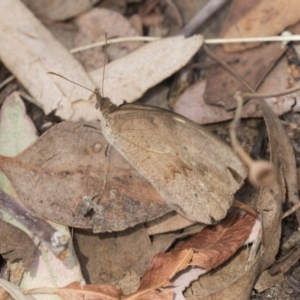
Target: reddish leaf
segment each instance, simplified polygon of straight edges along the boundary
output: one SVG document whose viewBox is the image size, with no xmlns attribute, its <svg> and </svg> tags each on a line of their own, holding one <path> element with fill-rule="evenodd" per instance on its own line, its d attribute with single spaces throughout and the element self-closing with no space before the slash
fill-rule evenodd
<svg viewBox="0 0 300 300">
<path fill-rule="evenodd" d="M 69 299 L 76 300 L 115 300 L 120 299 L 121 295 L 121 290 L 115 286 L 107 285 L 85 285 L 81 286 L 80 282 L 74 282 L 62 288 L 39 288 L 26 291 L 26 293 L 50 293 L 57 294 L 64 299 L 69 300 Z"/>
<path fill-rule="evenodd" d="M 228 259 L 243 245 L 249 236 L 255 223 L 255 217 L 248 214 L 241 216 L 237 214 L 229 216 L 216 226 L 209 226 L 201 232 L 196 234 L 190 239 L 177 245 L 172 252 L 156 254 L 152 260 L 150 267 L 143 277 L 138 291 L 125 298 L 126 300 L 139 299 L 150 299 L 150 292 L 154 290 L 166 291 L 170 289 L 180 293 L 189 285 L 191 281 L 196 279 L 200 275 L 220 265 Z"/>
</svg>

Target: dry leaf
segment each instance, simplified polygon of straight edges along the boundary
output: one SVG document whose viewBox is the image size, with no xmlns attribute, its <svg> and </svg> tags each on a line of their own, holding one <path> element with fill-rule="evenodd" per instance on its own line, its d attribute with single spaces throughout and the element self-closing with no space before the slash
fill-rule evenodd
<svg viewBox="0 0 300 300">
<path fill-rule="evenodd" d="M 48 0 L 44 1 L 34 0 L 21 0 L 31 11 L 35 13 L 38 17 L 51 20 L 56 21 L 66 20 L 76 16 L 81 13 L 90 9 L 95 4 L 99 1 L 97 0 L 78 0 L 74 2 L 73 0 L 66 0 L 62 1 L 58 0 Z"/>
<path fill-rule="evenodd" d="M 231 68 L 236 72 L 251 86 L 255 89 L 260 85 L 266 76 L 273 67 L 277 61 L 287 49 L 282 48 L 279 43 L 272 43 L 263 45 L 260 47 L 237 53 L 226 53 L 221 46 L 215 51 L 220 60 L 225 61 L 236 59 L 240 62 L 231 65 Z M 238 91 L 248 92 L 248 89 L 236 78 L 221 66 L 217 65 L 209 70 L 207 77 L 207 83 L 204 98 L 207 104 L 222 106 L 229 110 L 236 107 L 236 101 L 233 96 Z"/>
<path fill-rule="evenodd" d="M 222 38 L 254 37 L 261 36 L 259 37 L 276 35 L 282 32 L 287 27 L 296 23 L 300 20 L 299 3 L 297 0 L 292 0 L 287 3 L 280 0 L 269 0 L 243 1 L 235 0 L 232 5 L 230 14 L 227 21 L 230 24 L 227 24 L 223 31 Z M 243 43 L 245 44 L 227 44 L 224 48 L 228 51 L 238 51 L 257 46 L 257 44 Z"/>
<path fill-rule="evenodd" d="M 149 235 L 153 235 L 163 233 L 170 232 L 185 228 L 195 223 L 193 222 L 192 222 L 183 217 L 174 211 L 172 211 L 159 218 L 157 218 L 152 221 L 146 223 L 145 225 L 147 229 L 147 231 Z"/>
<path fill-rule="evenodd" d="M 52 294 L 56 294 L 60 296 L 64 299 L 67 300 L 71 299 L 76 300 L 116 300 L 120 299 L 121 293 L 120 289 L 114 286 L 106 285 L 82 285 L 78 282 L 74 282 L 62 288 L 37 288 L 26 291 L 26 293 L 39 294 L 46 294 L 50 293 Z"/>
<path fill-rule="evenodd" d="M 2 61 L 5 65 L 17 78 L 29 92 L 33 98 L 35 103 L 44 110 L 46 115 L 59 108 L 60 116 L 66 119 L 72 118 L 73 113 L 72 106 L 72 102 L 82 99 L 88 100 L 91 93 L 80 87 L 61 80 L 54 76 L 50 76 L 47 72 L 54 71 L 63 75 L 85 86 L 94 88 L 94 85 L 81 66 L 61 44 L 56 41 L 47 29 L 43 27 L 30 11 L 19 0 L 4 0 L 0 2 L 0 37 L 2 46 L 0 48 L 0 56 Z"/>
<path fill-rule="evenodd" d="M 202 274 L 216 267 L 221 264 L 229 258 L 245 243 L 251 232 L 255 222 L 255 218 L 249 214 L 243 217 L 236 214 L 227 216 L 219 225 L 208 227 L 185 242 L 179 243 L 171 252 L 156 254 L 153 258 L 150 266 L 146 273 L 144 274 L 138 291 L 124 298 L 125 300 L 142 299 L 152 299 L 148 294 L 158 290 L 162 293 L 166 292 L 168 289 L 172 290 L 176 293 L 176 297 L 189 285 L 191 281 L 196 279 L 202 272 Z"/>
<path fill-rule="evenodd" d="M 39 215 L 73 227 L 86 228 L 93 228 L 95 232 L 118 231 L 158 217 L 170 211 L 162 199 L 149 183 L 142 177 L 112 148 L 108 149 L 109 156 L 105 156 L 106 142 L 101 133 L 99 123 L 93 123 L 99 130 L 87 127 L 82 123 L 64 122 L 47 131 L 36 143 L 19 155 L 13 158 L 1 158 L 1 169 L 9 178 L 22 202 Z"/>
<path fill-rule="evenodd" d="M 206 104 L 203 98 L 203 96 L 205 89 L 206 81 L 199 81 L 187 89 L 178 99 L 174 107 L 174 111 L 182 115 L 199 124 L 203 124 L 219 122 L 229 120 L 233 118 L 235 112 L 226 110 L 222 107 L 215 106 Z M 285 90 L 288 87 L 286 83 L 293 82 L 292 76 L 287 71 L 288 66 L 285 57 L 282 58 L 268 75 L 258 90 L 259 93 L 267 93 L 270 91 L 277 92 Z M 300 92 L 295 93 L 275 98 L 276 97 L 269 98 L 265 100 L 272 109 L 277 115 L 281 115 L 292 110 L 296 112 L 300 110 Z M 257 117 L 261 117 L 263 114 L 257 102 L 250 100 L 244 105 L 242 113 L 242 118 Z"/>
<path fill-rule="evenodd" d="M 277 173 L 277 180 L 269 187 L 253 193 L 247 193 L 250 201 L 257 202 L 256 209 L 260 213 L 262 220 L 263 240 L 255 258 L 250 265 L 248 261 L 249 255 L 249 250 L 245 249 L 239 253 L 234 258 L 213 274 L 208 274 L 202 277 L 196 282 L 192 286 L 186 293 L 186 300 L 198 299 L 231 300 L 239 299 L 244 300 L 249 300 L 256 279 L 258 275 L 272 264 L 278 251 L 281 233 L 281 212 L 282 200 L 285 196 L 285 182 L 282 172 L 282 165 L 286 159 L 283 159 L 285 152 L 278 151 L 284 144 L 280 145 L 282 141 L 281 136 L 277 132 L 282 129 L 282 125 L 278 119 L 266 104 L 262 104 L 267 127 L 269 134 L 272 161 Z M 245 268 L 248 263 L 248 269 Z"/>
<path fill-rule="evenodd" d="M 77 120 L 81 118 L 88 120 L 95 120 L 99 118 L 99 114 L 94 108 L 94 104 L 89 101 L 91 93 L 71 83 L 47 74 L 51 70 L 92 89 L 96 86 L 89 78 L 79 63 L 52 36 L 30 12 L 23 4 L 16 0 L 3 0 L 0 4 L 0 37 L 3 43 L 0 52 L 1 59 L 6 66 L 18 79 L 29 92 L 33 98 L 34 102 L 43 109 L 46 114 L 56 110 L 56 115 L 64 119 Z M 203 41 L 202 36 L 195 36 L 188 39 L 181 37 L 174 37 L 165 39 L 146 45 L 133 53 L 106 66 L 105 83 L 105 90 L 110 92 L 106 94 L 111 97 L 115 103 L 121 104 L 125 100 L 131 103 L 137 99 L 151 87 L 168 77 L 185 65 L 201 46 Z M 98 85 L 102 87 L 102 69 L 93 71 L 90 75 Z M 38 77 L 39 84 L 35 84 Z M 13 18 L 16 22 L 10 23 Z"/>
<path fill-rule="evenodd" d="M 98 42 L 105 39 L 105 32 L 107 32 L 107 39 L 125 36 L 138 36 L 138 32 L 133 28 L 129 21 L 120 14 L 112 10 L 95 8 L 88 12 L 77 17 L 75 20 L 79 30 L 74 39 L 74 48 L 87 45 Z M 104 63 L 105 55 L 100 47 L 95 48 L 76 53 L 75 56 L 84 66 L 85 70 L 90 71 L 103 67 Z M 144 42 L 128 42 L 122 43 L 107 45 L 107 56 L 109 61 L 111 61 L 122 57 L 142 46 Z"/>
<path fill-rule="evenodd" d="M 123 279 L 125 273 L 135 269 L 138 263 L 143 257 L 148 250 L 152 248 L 152 243 L 143 225 L 138 225 L 121 232 L 94 234 L 81 230 L 75 230 L 75 237 L 76 241 L 75 243 L 83 275 L 91 284 L 116 284 L 118 280 Z"/>
<path fill-rule="evenodd" d="M 10 224 L 0 219 L 1 228 L 0 233 L 0 241 L 1 239 L 0 248 L 0 252 L 4 259 L 10 261 L 11 263 L 17 260 L 22 260 L 25 267 L 27 271 L 29 271 L 35 254 L 36 247 L 32 240 L 25 232 Z"/>
<path fill-rule="evenodd" d="M 199 49 L 202 45 L 203 41 L 203 37 L 199 35 L 186 39 L 181 36 L 166 38 L 147 44 L 134 52 L 121 59 L 114 61 L 106 66 L 104 79 L 105 85 L 106 96 L 109 96 L 112 102 L 117 105 L 121 104 L 125 101 L 130 103 L 138 99 L 143 95 L 145 91 L 162 81 L 184 66 Z M 89 73 L 91 77 L 98 86 L 102 84 L 103 69 L 102 68 Z"/>
</svg>

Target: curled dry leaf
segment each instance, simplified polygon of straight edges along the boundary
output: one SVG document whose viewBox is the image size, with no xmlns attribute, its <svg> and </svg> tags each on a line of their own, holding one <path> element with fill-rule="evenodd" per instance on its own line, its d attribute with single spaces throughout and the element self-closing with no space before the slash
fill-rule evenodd
<svg viewBox="0 0 300 300">
<path fill-rule="evenodd" d="M 66 300 L 72 299 L 77 300 L 83 299 L 88 300 L 116 300 L 120 299 L 121 294 L 121 290 L 115 286 L 107 285 L 82 285 L 78 282 L 74 282 L 62 288 L 39 288 L 33 289 L 26 291 L 26 293 L 37 294 L 56 294 L 60 296 Z"/>
<path fill-rule="evenodd" d="M 74 39 L 74 48 L 87 45 L 98 42 L 105 39 L 105 32 L 107 32 L 107 39 L 128 36 L 138 36 L 138 32 L 134 29 L 129 21 L 119 13 L 111 10 L 105 9 L 95 8 L 90 11 L 77 17 L 75 20 L 79 30 Z M 105 56 L 104 51 L 103 51 L 98 47 L 76 53 L 75 56 L 83 65 L 87 71 L 95 70 L 95 69 L 103 67 Z M 143 45 L 143 42 L 130 42 L 107 45 L 107 56 L 109 61 L 111 61 L 126 55 Z"/>
<path fill-rule="evenodd" d="M 255 223 L 255 217 L 247 214 L 243 217 L 237 214 L 234 215 L 230 214 L 222 222 L 215 226 L 208 227 L 185 242 L 179 243 L 171 252 L 156 254 L 152 260 L 149 268 L 143 276 L 138 291 L 124 298 L 125 300 L 142 299 L 152 299 L 153 294 L 169 294 L 171 290 L 176 293 L 176 298 L 189 285 L 191 281 L 196 279 L 199 274 L 207 272 L 212 269 L 217 267 L 229 258 L 245 243 L 249 236 Z M 195 269 L 199 272 L 194 273 Z"/>
<path fill-rule="evenodd" d="M 278 34 L 285 30 L 285 28 L 296 23 L 300 20 L 299 4 L 298 0 L 293 0 L 289 1 L 288 5 L 284 2 L 280 0 L 271 1 L 273 0 L 241 1 L 235 0 L 232 5 L 230 14 L 225 29 L 224 27 L 222 37 L 227 38 L 249 37 L 277 35 Z M 228 51 L 238 51 L 257 46 L 257 43 L 245 43 L 243 44 L 228 44 L 223 47 Z"/>
<path fill-rule="evenodd" d="M 104 155 L 107 142 L 100 131 L 99 123 L 91 124 L 99 129 L 86 127 L 83 123 L 64 122 L 47 131 L 36 143 L 19 155 L 13 158 L 1 157 L 0 162 L 1 168 L 11 181 L 22 202 L 39 215 L 73 227 L 86 228 L 93 228 L 95 232 L 112 231 L 118 231 L 161 216 L 171 210 L 149 183 L 140 175 L 112 148 L 108 149 L 108 156 Z"/>
</svg>

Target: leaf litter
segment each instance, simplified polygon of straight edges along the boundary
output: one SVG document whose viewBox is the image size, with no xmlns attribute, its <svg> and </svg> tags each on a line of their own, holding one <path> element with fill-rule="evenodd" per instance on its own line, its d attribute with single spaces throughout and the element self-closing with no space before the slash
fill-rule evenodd
<svg viewBox="0 0 300 300">
<path fill-rule="evenodd" d="M 4 208 L 3 201 L 3 191 L 1 191 L 1 201 L 2 205 L 1 212 L 3 221 L 11 224 L 1 227 L 3 235 L 5 228 L 13 226 L 19 227 L 21 234 L 17 228 L 15 232 L 19 237 L 19 242 L 23 241 L 22 250 L 22 257 L 20 254 L 19 245 L 15 240 L 11 240 L 13 236 L 6 233 L 7 244 L 6 251 L 10 250 L 10 259 L 17 260 L 7 267 L 6 271 L 11 278 L 19 278 L 16 282 L 24 289 L 44 285 L 54 285 L 60 282 L 68 283 L 75 280 L 83 281 L 80 271 L 78 262 L 71 244 L 70 243 L 67 252 L 69 256 L 61 261 L 37 238 L 33 239 L 36 232 L 38 237 L 45 227 L 45 225 L 63 234 L 61 236 L 70 236 L 67 228 L 58 224 L 49 224 L 42 220 L 45 224 L 38 223 L 33 217 L 31 225 L 24 227 L 24 221 L 31 217 L 31 212 L 23 212 L 24 215 L 18 215 L 16 210 L 15 215 L 9 215 Z M 18 93 L 14 93 L 7 98 L 1 109 L 0 129 L 1 127 L 0 139 L 5 142 L 1 143 L 1 147 L 0 152 L 8 156 L 13 156 L 30 146 L 37 138 L 36 133 L 36 128 L 26 113 L 25 106 Z M 16 193 L 11 185 L 6 183 L 8 179 L 2 176 L 1 187 L 9 194 L 16 195 Z M 23 264 L 27 267 L 27 273 L 22 266 Z M 48 243 L 51 237 L 47 231 L 48 237 Z M 28 238 L 32 243 L 28 244 Z M 14 209 L 17 207 L 9 205 Z M 1 243 L 4 243 L 4 238 Z M 14 250 L 11 246 L 14 245 Z M 27 238 L 24 237 L 24 233 Z"/>
<path fill-rule="evenodd" d="M 252 203 L 251 205 L 259 211 L 263 217 L 263 228 L 264 232 L 263 236 L 262 243 L 257 253 L 258 253 L 254 260 L 247 262 L 247 258 L 248 254 L 246 250 L 242 250 L 238 251 L 238 254 L 233 257 L 230 262 L 218 268 L 218 271 L 213 274 L 209 273 L 206 275 L 201 277 L 200 282 L 205 282 L 205 284 L 202 284 L 202 289 L 205 285 L 209 290 L 205 293 L 202 292 L 201 296 L 206 295 L 214 295 L 215 298 L 220 297 L 220 299 L 227 298 L 225 299 L 230 299 L 231 296 L 237 295 L 239 294 L 246 298 L 240 298 L 243 299 L 248 299 L 255 279 L 261 271 L 269 265 L 274 261 L 274 257 L 278 250 L 278 243 L 280 235 L 280 231 L 278 229 L 280 222 L 279 212 L 280 212 L 281 203 L 278 199 L 284 197 L 285 193 L 285 187 L 284 189 L 285 182 L 282 178 L 282 174 L 279 174 L 278 178 L 280 183 L 275 183 L 270 189 L 264 188 L 261 192 L 260 197 L 258 196 L 259 192 L 257 190 L 253 193 L 247 197 L 244 194 L 243 199 L 245 202 L 247 199 Z M 77 211 L 81 212 L 82 219 L 89 220 L 89 224 L 87 225 L 90 229 L 92 226 L 91 217 L 95 212 L 97 210 L 97 206 L 95 206 L 95 202 L 96 198 L 90 197 L 85 197 L 85 203 L 89 205 L 84 207 L 89 208 L 85 210 L 83 205 L 76 206 L 77 202 L 74 204 L 71 200 L 68 204 Z M 76 118 L 82 116 L 89 111 L 85 106 L 89 97 L 84 97 L 85 101 L 79 100 L 80 101 L 75 100 L 71 108 L 77 110 L 77 114 L 67 110 L 66 111 L 71 118 Z M 158 231 L 154 231 L 152 234 L 160 232 L 159 236 L 155 235 L 151 237 L 151 241 L 153 245 L 156 238 L 162 237 L 165 241 L 165 248 L 161 251 L 165 251 L 173 242 L 177 236 L 182 236 L 175 233 L 163 233 L 165 229 L 159 229 Z M 277 144 L 276 140 L 273 145 L 272 158 L 275 162 L 275 166 L 277 164 L 278 160 L 282 160 L 283 164 L 291 164 L 294 163 L 290 160 L 286 160 L 282 157 L 285 155 L 281 153 L 281 156 L 276 156 Z M 233 264 L 232 271 L 228 272 L 230 278 L 238 278 L 233 280 L 234 284 L 231 284 L 226 281 L 226 277 L 222 277 L 222 271 L 229 267 L 232 261 L 239 261 L 239 264 Z M 158 297 L 166 299 L 170 298 L 173 292 L 169 290 L 163 294 L 161 289 L 159 290 L 154 290 L 150 293 L 150 297 Z M 214 291 L 213 286 L 218 288 L 218 284 L 212 279 L 213 275 L 220 275 L 218 283 L 222 283 L 223 285 L 216 294 Z M 143 265 L 145 267 L 139 267 L 139 275 L 143 272 L 140 270 L 144 269 L 147 264 L 146 261 L 150 261 L 150 257 L 146 259 L 141 257 L 140 261 L 137 265 L 142 261 L 144 262 L 139 266 Z M 113 161 L 113 154 L 110 154 L 111 149 L 108 149 L 108 157 L 106 157 L 104 152 L 104 157 L 106 160 L 107 165 Z M 90 113 L 87 114 L 89 119 L 93 119 L 96 115 L 94 110 L 92 110 L 92 106 L 90 106 Z M 290 170 L 287 168 L 285 173 L 293 177 L 295 173 L 291 168 Z M 191 224 L 184 225 L 179 225 L 175 228 L 173 224 L 171 228 L 175 229 L 182 228 Z M 101 180 L 102 186 L 105 186 L 107 183 L 104 175 Z M 162 245 L 155 246 L 151 246 L 150 242 L 149 245 L 148 250 L 152 248 L 158 249 Z M 142 228 L 143 233 L 145 240 L 149 239 L 145 230 Z M 118 234 L 120 237 L 127 234 L 126 231 L 122 231 Z M 274 141 L 274 136 L 271 135 L 275 134 L 271 132 L 269 138 L 269 139 Z M 12 163 L 13 159 L 7 159 L 5 163 L 11 162 L 10 163 L 12 167 Z M 256 193 L 258 200 L 257 204 L 254 203 L 255 195 Z M 96 132 L 96 130 L 92 128 L 84 128 L 90 130 L 87 132 L 93 132 L 93 130 Z M 70 213 L 69 207 L 65 206 L 65 214 L 69 209 L 68 213 Z M 193 289 L 194 295 L 198 294 L 198 289 Z M 277 201 L 274 203 L 277 204 L 271 203 L 271 198 L 274 202 L 274 194 Z M 24 171 L 20 176 L 22 177 L 29 172 Z M 110 86 L 109 90 L 116 90 L 115 85 L 111 88 Z M 293 186 L 296 186 L 298 184 L 292 179 Z M 173 229 L 166 229 L 171 227 L 167 226 L 163 226 L 167 231 Z M 109 177 L 108 167 L 103 173 L 107 173 Z M 245 271 L 245 266 L 248 266 L 249 272 Z M 209 278 L 207 281 L 203 281 L 207 275 Z M 147 89 L 152 85 L 148 85 L 145 90 L 143 90 L 141 94 Z M 273 127 L 279 130 L 280 128 L 274 125 L 273 122 Z M 112 243 L 119 243 L 118 238 L 116 240 Z M 186 296 L 187 300 L 189 296 L 189 289 Z M 124 98 L 127 100 L 124 96 L 123 100 L 121 97 L 120 103 L 123 102 Z M 35 161 L 34 155 L 32 155 L 32 161 Z M 119 272 L 125 275 L 125 270 Z M 167 77 L 161 77 L 158 82 L 165 78 Z M 100 75 L 101 71 L 99 71 L 99 79 L 103 75 Z M 187 279 L 186 284 L 188 285 L 190 281 Z M 73 75 L 67 77 L 72 77 L 69 79 L 74 79 Z M 134 240 L 134 236 L 128 238 Z M 62 206 L 61 203 L 57 202 L 59 206 Z M 166 211 L 165 213 L 171 214 L 171 212 Z M 190 275 L 195 277 L 196 280 L 197 275 Z M 67 75 L 64 71 L 62 75 Z M 63 84 L 56 80 L 55 80 L 59 84 Z M 271 118 L 277 119 L 273 115 Z M 238 193 L 242 196 L 242 191 Z M 184 231 L 188 232 L 188 229 L 184 229 Z M 110 266 L 115 266 L 112 262 Z M 122 96 L 123 91 L 120 89 Z M 58 109 L 62 111 L 60 106 Z M 172 74 L 173 71 L 167 74 Z M 242 294 L 243 290 L 246 293 Z M 79 80 L 80 83 L 84 83 L 83 82 Z M 193 286 L 197 284 L 196 281 Z M 76 73 L 73 69 L 72 72 Z M 62 99 L 60 96 L 57 98 Z M 25 169 L 24 170 L 28 170 L 31 168 Z M 86 85 L 91 87 L 92 85 Z M 68 106 L 66 106 L 62 109 L 64 109 Z M 47 165 L 47 162 L 43 164 Z M 58 161 L 56 165 L 59 165 Z M 11 169 L 8 166 L 7 169 Z M 101 194 L 99 198 L 101 200 Z M 176 214 L 175 217 L 179 217 Z M 137 221 L 138 224 L 141 221 Z M 124 225 L 124 229 L 125 227 L 128 225 Z M 273 241 L 271 243 L 267 241 Z M 291 148 L 288 152 L 290 153 Z M 48 210 L 51 211 L 50 207 Z M 158 24 L 163 24 L 162 22 Z M 164 63 L 159 63 L 162 65 Z M 41 192 L 37 194 L 42 194 Z M 85 217 L 90 217 L 89 219 Z M 126 269 L 127 271 L 130 267 Z M 75 109 L 76 104 L 77 108 Z M 17 182 L 17 179 L 14 180 Z M 97 235 L 94 236 L 97 238 Z M 254 244 L 253 249 L 255 248 Z M 286 133 L 282 133 L 283 135 Z M 56 166 L 57 168 L 60 166 Z M 25 186 L 23 189 L 25 190 Z M 101 212 L 101 208 L 99 211 Z M 104 235 L 107 233 L 103 233 Z M 19 167 L 20 167 L 19 161 Z M 32 164 L 32 162 L 29 163 Z M 292 166 L 289 167 L 292 168 Z M 164 215 L 164 213 L 161 214 Z"/>
</svg>

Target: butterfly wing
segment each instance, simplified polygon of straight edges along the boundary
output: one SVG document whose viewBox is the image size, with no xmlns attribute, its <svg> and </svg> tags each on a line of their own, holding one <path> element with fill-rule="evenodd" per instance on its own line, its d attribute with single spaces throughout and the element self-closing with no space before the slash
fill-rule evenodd
<svg viewBox="0 0 300 300">
<path fill-rule="evenodd" d="M 176 211 L 190 220 L 210 224 L 223 218 L 226 214 L 233 200 L 233 195 L 241 185 L 246 175 L 246 170 L 239 159 L 227 145 L 198 125 L 178 115 L 164 110 L 135 105 L 131 105 L 109 115 L 108 125 L 110 129 L 109 136 L 110 142 L 133 167 L 153 185 L 165 201 Z"/>
</svg>

